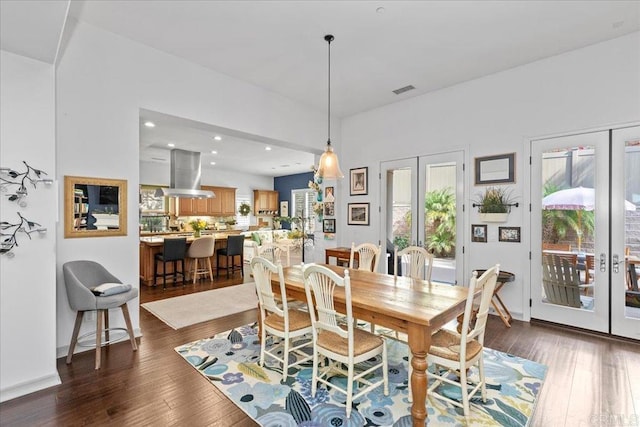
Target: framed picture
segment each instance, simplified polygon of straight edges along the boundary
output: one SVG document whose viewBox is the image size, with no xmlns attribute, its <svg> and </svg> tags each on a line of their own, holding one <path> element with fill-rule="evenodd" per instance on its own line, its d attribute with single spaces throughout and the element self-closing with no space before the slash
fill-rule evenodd
<svg viewBox="0 0 640 427">
<path fill-rule="evenodd" d="M 362 167 L 360 168 L 350 169 L 350 196 L 359 195 L 368 195 L 368 167 Z"/>
<path fill-rule="evenodd" d="M 324 192 L 324 201 L 327 202 L 334 202 L 335 200 L 334 191 L 334 187 L 332 186 L 330 187 L 325 187 Z"/>
<path fill-rule="evenodd" d="M 521 242 L 521 237 L 520 227 L 499 227 L 499 241 L 506 242 Z"/>
<path fill-rule="evenodd" d="M 334 219 L 323 219 L 323 233 L 335 233 L 336 220 Z"/>
<path fill-rule="evenodd" d="M 486 243 L 487 241 L 487 225 L 485 224 L 472 224 L 472 242 L 481 242 Z"/>
<path fill-rule="evenodd" d="M 288 215 L 289 209 L 289 202 L 285 200 L 280 202 L 280 216 L 285 217 L 290 216 Z"/>
<path fill-rule="evenodd" d="M 511 183 L 515 183 L 515 153 L 483 157 L 479 157 L 475 158 L 475 185 L 485 185 Z"/>
<path fill-rule="evenodd" d="M 323 211 L 324 216 L 335 216 L 335 212 L 334 210 L 335 206 L 335 202 L 324 202 L 324 213 Z"/>
<path fill-rule="evenodd" d="M 369 225 L 369 211 L 370 203 L 348 203 L 348 225 Z"/>
</svg>

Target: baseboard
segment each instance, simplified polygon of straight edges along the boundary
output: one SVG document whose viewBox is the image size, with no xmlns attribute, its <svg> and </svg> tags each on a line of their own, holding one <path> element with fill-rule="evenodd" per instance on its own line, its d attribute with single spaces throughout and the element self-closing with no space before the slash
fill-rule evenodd
<svg viewBox="0 0 640 427">
<path fill-rule="evenodd" d="M 57 385 L 61 384 L 61 380 L 56 370 L 54 374 L 49 375 L 32 380 L 12 386 L 0 390 L 0 402 L 4 402 L 16 398 Z"/>
<path fill-rule="evenodd" d="M 56 348 L 56 358 L 66 357 L 68 353 L 69 347 L 68 345 Z M 95 345 L 92 347 L 83 347 L 76 345 L 76 350 L 75 348 L 74 354 L 81 353 L 87 351 L 95 351 Z M 134 329 L 134 334 L 136 338 L 142 337 L 142 333 L 140 328 Z M 116 342 L 120 342 L 129 341 L 128 335 L 126 335 L 120 340 Z"/>
</svg>

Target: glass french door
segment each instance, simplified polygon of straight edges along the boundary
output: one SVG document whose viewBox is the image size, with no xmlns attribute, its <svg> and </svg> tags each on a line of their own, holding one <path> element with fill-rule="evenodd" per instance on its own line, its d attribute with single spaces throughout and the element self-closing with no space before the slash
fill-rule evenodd
<svg viewBox="0 0 640 427">
<path fill-rule="evenodd" d="M 381 163 L 381 193 L 382 208 L 381 217 L 382 243 L 387 242 L 387 246 L 397 246 L 401 249 L 411 244 L 424 247 L 435 255 L 432 280 L 450 284 L 463 283 L 462 278 L 464 271 L 462 263 L 463 221 L 463 202 L 464 189 L 463 168 L 463 151 L 449 152 Z"/>
<path fill-rule="evenodd" d="M 638 127 L 619 130 L 610 130 L 532 141 L 531 146 L 532 163 L 531 170 L 531 317 L 590 330 L 637 338 L 640 327 L 640 309 L 628 306 L 634 302 L 629 292 L 628 267 L 640 249 L 633 246 L 638 236 L 632 236 L 635 224 L 640 225 L 640 218 L 636 208 L 640 201 L 640 160 Z M 625 256 L 626 246 L 629 254 Z"/>
</svg>

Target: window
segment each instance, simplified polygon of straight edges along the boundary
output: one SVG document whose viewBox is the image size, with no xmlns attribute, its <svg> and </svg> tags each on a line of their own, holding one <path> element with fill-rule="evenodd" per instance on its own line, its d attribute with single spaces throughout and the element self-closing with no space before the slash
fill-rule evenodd
<svg viewBox="0 0 640 427">
<path fill-rule="evenodd" d="M 302 189 L 298 190 L 292 190 L 292 195 L 293 205 L 291 209 L 291 216 L 305 218 L 305 231 L 311 233 L 314 231 L 315 222 L 312 218 L 314 217 L 313 206 L 316 200 L 317 195 L 316 191 L 309 189 Z"/>
<path fill-rule="evenodd" d="M 239 227 L 248 229 L 250 225 L 250 214 L 246 216 L 242 216 L 239 212 L 239 208 L 242 203 L 246 203 L 250 205 L 251 200 L 249 196 L 245 195 L 240 195 L 236 197 L 236 222 Z"/>
</svg>

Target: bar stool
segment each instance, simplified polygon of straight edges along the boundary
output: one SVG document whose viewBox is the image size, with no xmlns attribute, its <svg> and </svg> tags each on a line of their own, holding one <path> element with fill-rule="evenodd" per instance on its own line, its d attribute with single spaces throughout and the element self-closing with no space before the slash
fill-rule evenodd
<svg viewBox="0 0 640 427">
<path fill-rule="evenodd" d="M 214 256 L 215 238 L 211 236 L 199 238 L 192 242 L 186 254 L 187 258 L 192 259 L 192 269 L 193 283 L 195 284 L 199 275 L 203 275 L 206 279 L 207 273 L 213 282 L 213 279 L 211 261 L 210 257 Z M 202 262 L 202 267 L 198 269 L 198 263 L 200 259 Z"/>
<path fill-rule="evenodd" d="M 173 281 L 174 287 L 177 280 L 177 275 L 182 275 L 183 287 L 185 283 L 185 273 L 184 260 L 186 253 L 186 238 L 165 238 L 163 245 L 163 252 L 155 255 L 154 278 L 154 286 L 157 286 L 157 277 L 163 277 L 163 290 L 166 289 L 166 277 L 173 275 Z M 173 267 L 173 272 L 166 273 L 167 262 L 171 262 Z M 162 261 L 163 269 L 162 274 L 158 273 L 158 263 Z M 181 271 L 177 271 L 178 260 L 181 266 Z"/>
<path fill-rule="evenodd" d="M 229 278 L 229 271 L 240 270 L 242 277 L 244 276 L 243 272 L 244 264 L 243 252 L 245 236 L 241 235 L 229 235 L 227 238 L 227 245 L 225 248 L 221 248 L 216 251 L 217 271 L 217 276 L 219 276 L 219 272 L 221 268 L 226 269 L 227 274 L 227 278 Z M 226 262 L 225 267 L 221 267 L 220 260 L 221 255 L 222 256 L 226 257 Z M 240 255 L 240 265 L 235 265 L 235 257 Z"/>
</svg>

